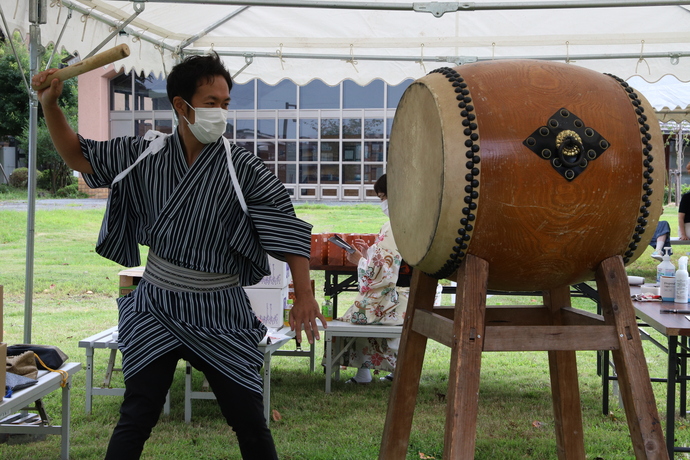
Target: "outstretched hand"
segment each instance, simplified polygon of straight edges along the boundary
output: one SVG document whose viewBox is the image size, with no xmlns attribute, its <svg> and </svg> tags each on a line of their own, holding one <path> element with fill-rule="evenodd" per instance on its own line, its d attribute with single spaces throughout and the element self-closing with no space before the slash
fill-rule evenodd
<svg viewBox="0 0 690 460">
<path fill-rule="evenodd" d="M 319 325 L 316 319 L 318 318 L 323 326 L 323 329 L 327 327 L 325 318 L 321 312 L 318 304 L 313 295 L 304 296 L 300 297 L 296 295 L 295 304 L 290 311 L 290 317 L 289 321 L 291 330 L 295 331 L 297 344 L 302 342 L 302 330 L 306 335 L 308 343 L 313 344 L 315 340 L 319 340 L 320 336 L 318 327 Z"/>
</svg>

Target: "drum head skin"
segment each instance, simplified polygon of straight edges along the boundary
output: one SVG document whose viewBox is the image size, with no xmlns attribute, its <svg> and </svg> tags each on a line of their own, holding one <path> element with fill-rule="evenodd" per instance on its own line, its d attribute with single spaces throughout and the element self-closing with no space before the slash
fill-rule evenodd
<svg viewBox="0 0 690 460">
<path fill-rule="evenodd" d="M 388 196 L 392 228 L 403 258 L 411 265 L 438 279 L 451 276 L 468 253 L 489 261 L 489 289 L 524 291 L 543 290 L 590 280 L 600 261 L 619 254 L 629 264 L 643 253 L 655 229 L 661 210 L 664 165 L 663 138 L 651 105 L 621 79 L 572 65 L 539 61 L 517 60 L 485 62 L 439 69 L 413 83 L 404 94 L 397 109 L 391 134 L 388 168 Z"/>
</svg>

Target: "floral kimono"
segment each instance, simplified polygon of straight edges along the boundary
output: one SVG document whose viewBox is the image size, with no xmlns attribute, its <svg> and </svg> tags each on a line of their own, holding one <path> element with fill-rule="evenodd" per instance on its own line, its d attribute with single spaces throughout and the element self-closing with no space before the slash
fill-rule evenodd
<svg viewBox="0 0 690 460">
<path fill-rule="evenodd" d="M 375 242 L 359 262 L 358 269 L 359 294 L 353 304 L 339 320 L 362 325 L 372 324 L 379 325 L 402 325 L 407 306 L 408 294 L 407 290 L 395 289 L 402 260 L 393 236 L 389 221 L 382 226 Z M 400 339 L 373 338 L 357 338 L 349 352 L 343 355 L 343 365 L 359 368 L 363 367 L 388 371 L 394 371 Z"/>
</svg>

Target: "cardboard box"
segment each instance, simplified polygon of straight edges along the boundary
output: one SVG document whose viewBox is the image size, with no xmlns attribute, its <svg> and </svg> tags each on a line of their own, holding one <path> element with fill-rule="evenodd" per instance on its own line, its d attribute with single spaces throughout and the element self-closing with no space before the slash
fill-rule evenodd
<svg viewBox="0 0 690 460">
<path fill-rule="evenodd" d="M 126 295 L 133 291 L 137 286 L 143 275 L 145 267 L 136 267 L 123 270 L 119 272 L 119 296 L 121 297 Z"/>
<path fill-rule="evenodd" d="M 283 309 L 287 306 L 288 292 L 288 286 L 281 289 L 272 288 L 254 289 L 245 289 L 250 301 L 252 309 L 259 320 L 260 320 L 269 328 L 277 329 L 283 326 Z"/>
<path fill-rule="evenodd" d="M 320 267 L 328 265 L 328 238 L 334 235 L 331 233 L 323 233 L 319 234 L 312 234 L 311 237 L 310 264 L 311 267 Z"/>
<path fill-rule="evenodd" d="M 2 365 L 0 368 L 0 387 L 2 390 L 2 396 L 4 397 L 5 393 L 6 373 L 6 366 Z M 0 362 L 5 363 L 7 354 L 7 343 L 0 343 Z"/>
<path fill-rule="evenodd" d="M 337 246 L 332 242 L 328 241 L 327 248 L 328 246 L 328 255 L 327 259 L 328 261 L 327 265 L 329 266 L 338 267 L 343 266 L 346 260 L 345 255 L 345 251 L 341 248 Z M 345 234 L 340 233 L 336 234 L 344 240 Z"/>
<path fill-rule="evenodd" d="M 272 257 L 268 256 L 271 274 L 265 277 L 257 284 L 245 287 L 249 289 L 262 289 L 266 288 L 281 289 L 286 288 L 291 280 L 290 270 L 288 264 Z"/>
</svg>

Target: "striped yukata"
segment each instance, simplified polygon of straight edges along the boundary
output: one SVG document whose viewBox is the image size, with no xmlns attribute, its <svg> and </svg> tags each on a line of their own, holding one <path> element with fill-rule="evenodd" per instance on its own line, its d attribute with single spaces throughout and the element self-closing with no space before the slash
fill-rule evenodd
<svg viewBox="0 0 690 460">
<path fill-rule="evenodd" d="M 123 370 L 126 381 L 149 363 L 181 345 L 188 347 L 202 359 L 237 384 L 261 395 L 262 383 L 259 372 L 264 359 L 257 347 L 267 330 L 253 313 L 248 299 L 240 285 L 252 285 L 270 273 L 266 253 L 284 261 L 283 252 L 309 257 L 311 225 L 297 218 L 288 194 L 283 185 L 263 164 L 260 158 L 233 144 L 232 157 L 238 180 L 248 207 L 248 216 L 243 211 L 232 184 L 222 138 L 204 148 L 190 168 L 187 164 L 178 133 L 168 136 L 161 151 L 146 157 L 121 180 L 113 185 L 96 249 L 100 255 L 128 267 L 140 265 L 138 244 L 150 247 L 148 257 L 179 268 L 182 273 L 234 274 L 240 283 L 220 289 L 177 290 L 161 288 L 154 278 L 144 277 L 135 291 L 119 300 L 119 346 L 123 356 Z M 116 176 L 135 161 L 151 142 L 141 137 L 123 137 L 102 142 L 80 138 L 83 154 L 91 164 L 95 174 L 83 174 L 89 187 L 110 186 Z"/>
</svg>

